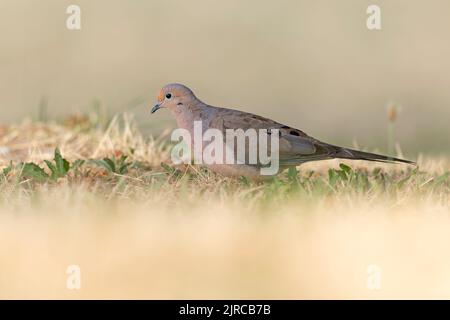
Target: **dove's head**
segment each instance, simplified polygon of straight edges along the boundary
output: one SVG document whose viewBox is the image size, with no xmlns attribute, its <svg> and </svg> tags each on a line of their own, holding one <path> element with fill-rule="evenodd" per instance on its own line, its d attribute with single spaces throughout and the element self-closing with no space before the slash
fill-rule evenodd
<svg viewBox="0 0 450 320">
<path fill-rule="evenodd" d="M 156 105 L 152 108 L 151 113 L 155 112 L 161 108 L 166 108 L 170 110 L 175 114 L 181 112 L 185 108 L 189 106 L 189 104 L 196 100 L 194 93 L 187 87 L 181 84 L 175 84 L 169 84 L 163 87 L 160 91 L 157 97 L 157 101 Z"/>
</svg>

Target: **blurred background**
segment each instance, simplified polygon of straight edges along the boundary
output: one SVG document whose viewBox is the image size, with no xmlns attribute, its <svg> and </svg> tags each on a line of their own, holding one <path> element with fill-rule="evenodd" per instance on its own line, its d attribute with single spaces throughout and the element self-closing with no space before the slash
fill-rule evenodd
<svg viewBox="0 0 450 320">
<path fill-rule="evenodd" d="M 150 116 L 149 110 L 160 87 L 169 82 L 180 82 L 190 86 L 201 100 L 213 105 L 231 107 L 260 114 L 302 129 L 317 138 L 350 147 L 356 142 L 361 147 L 386 151 L 388 130 L 387 106 L 393 103 L 401 108 L 396 123 L 397 139 L 406 155 L 429 154 L 449 154 L 450 80 L 450 2 L 445 0 L 420 1 L 416 0 L 343 0 L 339 1 L 311 0 L 252 1 L 164 0 L 141 1 L 91 0 L 0 0 L 0 93 L 1 123 L 17 122 L 24 118 L 39 119 L 44 109 L 47 119 L 57 119 L 76 112 L 87 112 L 95 108 L 101 108 L 110 114 L 125 111 L 135 114 L 143 131 L 149 134 L 157 134 L 174 123 L 166 111 Z M 82 30 L 72 32 L 66 28 L 66 9 L 71 3 L 81 6 Z M 371 3 L 381 6 L 382 31 L 369 31 L 366 26 L 366 9 Z"/>
</svg>

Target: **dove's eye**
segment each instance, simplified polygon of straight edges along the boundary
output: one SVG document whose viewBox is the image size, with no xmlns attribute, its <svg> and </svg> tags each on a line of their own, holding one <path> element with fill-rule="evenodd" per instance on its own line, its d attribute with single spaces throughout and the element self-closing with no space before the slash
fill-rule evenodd
<svg viewBox="0 0 450 320">
<path fill-rule="evenodd" d="M 171 93 L 167 93 L 165 97 L 168 99 L 171 99 L 172 98 L 172 94 Z"/>
</svg>

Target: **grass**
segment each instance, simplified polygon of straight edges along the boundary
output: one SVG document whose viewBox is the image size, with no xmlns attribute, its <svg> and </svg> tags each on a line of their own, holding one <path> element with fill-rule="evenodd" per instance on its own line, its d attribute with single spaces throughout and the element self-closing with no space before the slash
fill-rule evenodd
<svg viewBox="0 0 450 320">
<path fill-rule="evenodd" d="M 450 297 L 449 253 L 445 245 L 449 242 L 450 184 L 448 159 L 419 157 L 418 167 L 360 162 L 326 161 L 308 164 L 285 172 L 269 183 L 223 177 L 198 166 L 170 166 L 167 132 L 158 137 L 143 137 L 129 116 L 116 116 L 104 130 L 91 122 L 88 117 L 78 115 L 67 119 L 63 124 L 30 122 L 0 128 L 0 254 L 3 260 L 0 278 L 0 297 L 5 298 L 335 298 Z M 73 291 L 66 288 L 66 267 L 72 264 L 81 265 L 82 289 Z M 368 290 L 367 285 L 367 267 L 375 264 L 383 270 L 381 290 Z"/>
</svg>

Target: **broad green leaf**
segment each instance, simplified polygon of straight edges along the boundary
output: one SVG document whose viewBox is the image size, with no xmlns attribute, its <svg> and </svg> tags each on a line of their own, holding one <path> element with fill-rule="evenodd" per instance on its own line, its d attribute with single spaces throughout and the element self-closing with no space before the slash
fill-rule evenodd
<svg viewBox="0 0 450 320">
<path fill-rule="evenodd" d="M 48 180 L 49 179 L 49 175 L 45 172 L 43 168 L 39 167 L 37 164 L 33 163 L 27 163 L 23 165 L 22 172 L 22 176 L 27 178 L 31 178 L 39 182 L 44 182 Z"/>
</svg>

